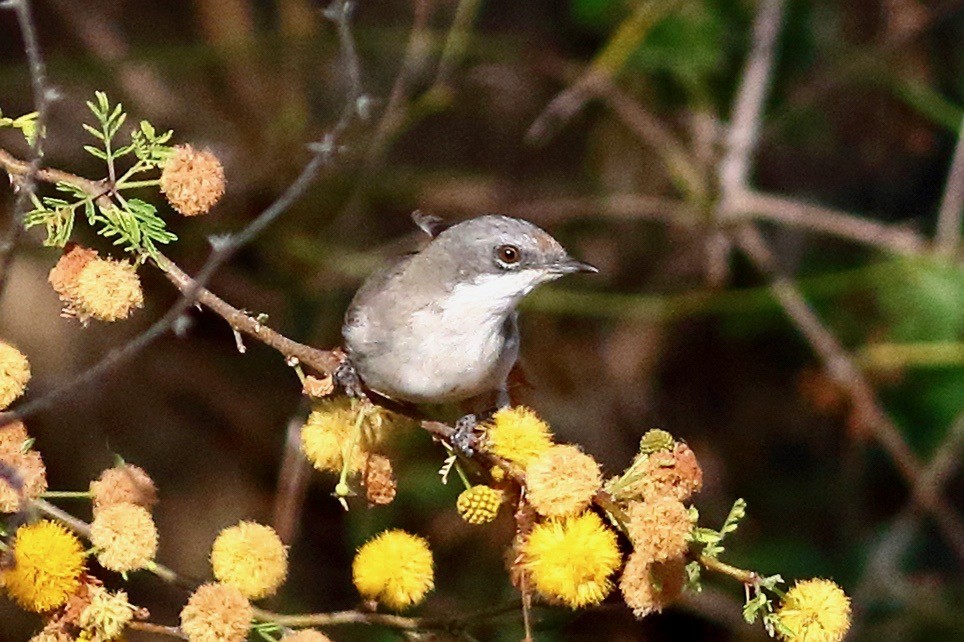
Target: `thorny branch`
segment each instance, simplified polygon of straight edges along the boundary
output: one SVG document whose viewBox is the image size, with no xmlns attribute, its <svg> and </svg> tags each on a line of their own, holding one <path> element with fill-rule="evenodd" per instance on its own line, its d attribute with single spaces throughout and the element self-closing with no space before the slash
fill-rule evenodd
<svg viewBox="0 0 964 642">
<path fill-rule="evenodd" d="M 166 272 L 182 292 L 182 296 L 165 314 L 139 335 L 120 348 L 110 352 L 97 363 L 58 388 L 10 412 L 0 413 L 0 427 L 18 419 L 22 419 L 50 406 L 84 386 L 97 381 L 104 375 L 132 358 L 173 327 L 178 318 L 197 301 L 219 307 L 233 319 L 229 321 L 235 329 L 260 339 L 262 333 L 292 353 L 286 356 L 296 357 L 300 355 L 318 364 L 322 370 L 334 363 L 321 352 L 295 343 L 267 330 L 260 322 L 236 310 L 222 307 L 223 302 L 204 288 L 217 270 L 244 246 L 256 237 L 305 193 L 323 167 L 329 166 L 340 153 L 340 136 L 356 118 L 367 119 L 368 102 L 362 93 L 359 62 L 350 31 L 350 17 L 353 3 L 346 0 L 334 0 L 324 13 L 336 23 L 350 86 L 348 98 L 339 120 L 320 142 L 310 145 L 313 156 L 295 180 L 280 197 L 237 234 L 217 239 L 207 261 L 194 278 L 184 281 L 186 274 L 180 271 Z M 56 177 L 80 188 L 100 200 L 108 198 L 105 185 L 63 172 L 36 172 L 38 179 L 47 180 Z M 11 176 L 27 176 L 30 169 L 6 152 L 0 149 L 0 162 Z M 158 264 L 161 270 L 174 265 L 162 257 Z"/>
<path fill-rule="evenodd" d="M 34 109 L 37 113 L 35 136 L 31 146 L 32 157 L 27 170 L 19 187 L 19 191 L 7 227 L 0 241 L 0 297 L 2 297 L 12 264 L 15 248 L 23 231 L 22 218 L 29 207 L 35 190 L 37 175 L 43 160 L 43 150 L 46 133 L 45 129 L 49 105 L 54 95 L 54 91 L 48 87 L 46 69 L 31 13 L 30 0 L 6 0 L 0 3 L 0 9 L 6 8 L 15 12 L 22 35 L 30 73 L 33 97 Z"/>
</svg>

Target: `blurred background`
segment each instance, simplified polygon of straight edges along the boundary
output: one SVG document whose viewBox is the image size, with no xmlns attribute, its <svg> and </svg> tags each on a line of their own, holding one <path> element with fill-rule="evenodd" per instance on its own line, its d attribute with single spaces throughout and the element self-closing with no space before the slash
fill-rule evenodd
<svg viewBox="0 0 964 642">
<path fill-rule="evenodd" d="M 747 498 L 749 515 L 726 549 L 728 562 L 789 578 L 832 577 L 855 599 L 854 640 L 964 639 L 961 533 L 952 526 L 964 508 L 964 478 L 957 469 L 964 426 L 964 285 L 959 240 L 964 158 L 949 176 L 964 112 L 964 2 L 949 0 L 528 0 L 361 0 L 352 27 L 372 117 L 352 124 L 340 139 L 345 152 L 289 211 L 215 275 L 210 289 L 299 341 L 322 347 L 338 345 L 341 316 L 358 283 L 385 258 L 411 248 L 418 238 L 409 216 L 415 208 L 455 220 L 487 212 L 520 215 L 548 229 L 576 256 L 600 266 L 600 275 L 570 278 L 534 293 L 521 316 L 523 363 L 530 386 L 517 394 L 552 423 L 560 439 L 580 443 L 614 475 L 629 463 L 645 430 L 662 427 L 692 445 L 705 471 L 705 487 L 695 502 L 709 525 L 720 524 L 735 497 Z M 162 208 L 180 240 L 165 253 L 193 273 L 209 254 L 208 236 L 240 229 L 281 193 L 310 158 L 308 148 L 337 122 L 349 88 L 334 26 L 311 0 L 39 0 L 31 3 L 57 99 L 49 113 L 46 164 L 97 179 L 104 170 L 83 148 L 87 101 L 98 89 L 182 142 L 213 150 L 226 166 L 227 194 L 210 216 L 188 220 Z M 229 327 L 211 313 L 192 310 L 182 336 L 167 335 L 124 366 L 28 423 L 47 465 L 52 490 L 83 490 L 117 455 L 148 470 L 161 488 L 159 561 L 194 579 L 209 578 L 208 551 L 217 531 L 244 518 L 271 523 L 288 420 L 301 411 L 299 380 L 276 353 L 252 341 L 240 355 Z M 357 545 L 382 527 L 402 527 L 429 537 L 437 556 L 437 589 L 421 612 L 454 615 L 514 597 L 501 559 L 514 531 L 510 514 L 488 528 L 469 527 L 454 512 L 458 486 L 437 483 L 444 452 L 424 432 L 397 443 L 398 499 L 388 507 L 342 510 L 330 495 L 335 478 L 312 473 L 291 555 L 292 577 L 267 607 L 288 613 L 354 608 L 349 562 Z M 59 255 L 31 231 L 21 242 L 0 307 L 0 335 L 31 357 L 33 398 L 60 385 L 145 328 L 177 299 L 157 270 L 143 268 L 147 306 L 126 323 L 81 325 L 58 316 L 59 303 L 45 276 Z M 741 622 L 742 586 L 707 575 L 706 591 L 639 623 L 618 603 L 585 613 L 538 610 L 538 640 L 763 640 L 762 627 Z M 879 404 L 921 466 L 939 458 L 940 522 L 915 501 L 869 410 Z M 12 12 L 0 14 L 0 110 L 13 116 L 34 110 L 21 36 Z M 730 229 L 747 223 L 786 280 L 779 283 L 808 300 L 831 343 L 816 347 L 770 289 L 773 278 L 759 253 L 734 245 Z M 748 121 L 760 138 L 742 178 L 728 185 L 725 168 L 739 168 L 740 145 L 728 144 L 728 122 L 755 86 L 763 111 Z M 137 573 L 128 584 L 132 600 L 151 609 L 152 621 L 173 624 L 187 592 Z M 0 601 L 0 641 L 25 641 L 40 621 Z M 479 640 L 519 640 L 522 624 L 511 616 L 474 629 Z M 394 639 L 398 636 L 372 627 L 329 630 L 337 641 Z M 0 129 L 0 145 L 22 158 L 30 154 L 17 132 Z M 751 51 L 773 74 L 747 72 Z M 4 189 L 0 214 L 9 218 L 15 197 Z M 83 230 L 78 238 L 102 250 L 108 246 Z M 767 26 L 778 28 L 767 52 Z"/>
</svg>

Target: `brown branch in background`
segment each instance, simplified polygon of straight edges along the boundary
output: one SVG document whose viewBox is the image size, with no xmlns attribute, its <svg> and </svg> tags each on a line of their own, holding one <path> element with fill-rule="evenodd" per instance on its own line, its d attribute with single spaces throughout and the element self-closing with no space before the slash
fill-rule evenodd
<svg viewBox="0 0 964 642">
<path fill-rule="evenodd" d="M 710 187 L 707 183 L 707 178 L 701 170 L 697 161 L 687 149 L 683 142 L 653 114 L 619 88 L 610 77 L 600 77 L 592 86 L 597 96 L 603 99 L 610 108 L 637 137 L 661 158 L 670 176 L 687 200 L 698 204 L 707 202 L 710 195 Z"/>
<path fill-rule="evenodd" d="M 916 502 L 931 514 L 945 539 L 960 561 L 964 565 L 964 521 L 944 499 L 933 485 L 924 483 L 921 464 L 909 447 L 897 427 L 882 408 L 872 387 L 851 357 L 835 337 L 819 319 L 796 286 L 779 271 L 776 260 L 759 231 L 748 224 L 737 229 L 735 233 L 735 241 L 758 270 L 769 278 L 771 290 L 785 312 L 820 358 L 829 376 L 847 391 L 852 401 L 855 417 L 863 427 L 869 429 L 894 462 L 901 475 L 907 480 Z"/>
<path fill-rule="evenodd" d="M 901 255 L 920 255 L 927 251 L 927 242 L 922 236 L 911 230 L 889 225 L 831 208 L 804 202 L 796 199 L 744 189 L 732 194 L 728 206 L 730 216 L 745 215 L 826 234 L 836 237 L 862 243 Z"/>
<path fill-rule="evenodd" d="M 431 92 L 446 91 L 451 81 L 451 77 L 456 67 L 461 60 L 468 46 L 472 27 L 481 6 L 481 0 L 459 0 L 454 17 L 443 47 Z"/>
<path fill-rule="evenodd" d="M 957 141 L 948 173 L 945 189 L 940 206 L 935 242 L 938 253 L 950 259 L 955 258 L 961 249 L 962 219 L 964 215 L 964 119 L 962 119 Z"/>
<path fill-rule="evenodd" d="M 615 31 L 604 47 L 595 57 L 583 75 L 554 98 L 533 122 L 526 135 L 526 140 L 531 144 L 545 144 L 552 135 L 581 110 L 585 103 L 595 92 L 595 84 L 604 79 L 612 79 L 622 68 L 657 23 L 680 6 L 686 0 L 644 0 L 638 4 L 634 10 Z"/>
<path fill-rule="evenodd" d="M 54 91 L 48 87 L 46 69 L 33 19 L 29 0 L 8 0 L 0 5 L 0 10 L 7 9 L 15 12 L 24 43 L 24 48 L 27 58 L 33 96 L 34 109 L 37 113 L 35 136 L 31 146 L 32 157 L 20 183 L 18 194 L 5 230 L 0 240 L 0 297 L 2 297 L 11 269 L 16 246 L 23 232 L 23 218 L 31 203 L 35 191 L 37 176 L 42 164 L 49 105 L 54 97 Z"/>
<path fill-rule="evenodd" d="M 889 596 L 899 596 L 907 599 L 916 590 L 901 578 L 900 567 L 904 558 L 904 552 L 911 543 L 918 529 L 919 517 L 916 505 L 912 500 L 892 520 L 866 558 L 865 570 L 853 593 L 855 610 L 861 610 L 883 590 Z M 964 413 L 960 413 L 954 420 L 944 440 L 920 475 L 920 483 L 938 490 L 956 473 L 962 463 L 961 453 L 964 448 Z M 855 618 L 855 624 L 859 625 L 863 618 Z"/>
<path fill-rule="evenodd" d="M 782 22 L 785 0 L 761 0 L 753 25 L 752 36 L 752 47 L 742 72 L 725 139 L 725 153 L 719 165 L 718 176 L 721 197 L 719 207 L 720 219 L 732 212 L 730 202 L 734 197 L 749 186 L 750 170 L 753 157 L 760 135 L 764 105 L 775 65 L 776 45 Z"/>
</svg>

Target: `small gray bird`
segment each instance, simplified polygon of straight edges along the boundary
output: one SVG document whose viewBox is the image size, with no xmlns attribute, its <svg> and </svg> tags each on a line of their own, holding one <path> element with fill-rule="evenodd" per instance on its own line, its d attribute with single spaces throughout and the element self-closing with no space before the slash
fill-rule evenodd
<svg viewBox="0 0 964 642">
<path fill-rule="evenodd" d="M 519 343 L 516 306 L 536 286 L 572 272 L 598 272 L 594 266 L 574 260 L 552 236 L 526 220 L 494 215 L 481 216 L 446 228 L 440 219 L 414 214 L 415 222 L 434 238 L 419 252 L 404 257 L 370 276 L 356 294 L 346 314 L 343 332 L 350 363 L 367 387 L 391 399 L 426 405 L 466 401 L 497 393 L 499 406 L 508 404 L 507 378 L 518 357 Z"/>
</svg>

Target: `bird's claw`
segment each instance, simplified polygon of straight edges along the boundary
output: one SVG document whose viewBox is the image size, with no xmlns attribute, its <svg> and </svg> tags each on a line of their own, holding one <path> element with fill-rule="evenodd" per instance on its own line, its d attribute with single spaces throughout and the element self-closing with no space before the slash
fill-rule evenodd
<svg viewBox="0 0 964 642">
<path fill-rule="evenodd" d="M 365 396 L 361 380 L 356 370 L 349 360 L 346 357 L 335 370 L 333 374 L 334 381 L 349 397 L 360 398 Z"/>
<path fill-rule="evenodd" d="M 475 430 L 478 425 L 478 420 L 475 414 L 468 414 L 461 417 L 456 421 L 451 439 L 451 444 L 458 452 L 466 457 L 471 457 L 474 455 L 477 438 L 475 434 Z"/>
</svg>

